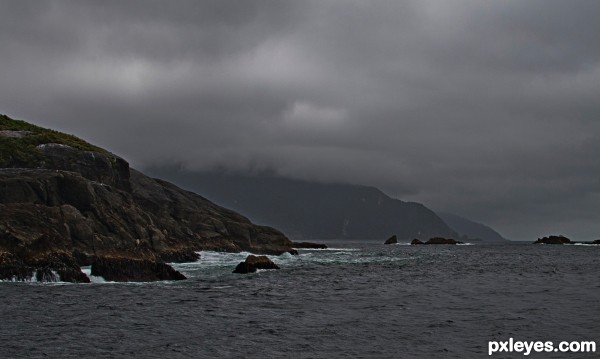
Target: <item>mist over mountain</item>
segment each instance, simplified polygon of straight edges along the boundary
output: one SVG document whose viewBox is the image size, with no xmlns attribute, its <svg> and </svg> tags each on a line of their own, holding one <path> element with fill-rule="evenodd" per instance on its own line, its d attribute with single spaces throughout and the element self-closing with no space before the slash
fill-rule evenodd
<svg viewBox="0 0 600 359">
<path fill-rule="evenodd" d="M 126 1 L 44 1 L 34 7 L 30 1 L 0 1 L 0 46 L 2 50 L 0 112 L 66 133 L 74 133 L 126 159 L 135 168 L 179 162 L 191 169 L 225 168 L 231 171 L 269 168 L 288 178 L 373 185 L 394 197 L 484 221 L 514 240 L 535 240 L 540 234 L 565 233 L 575 238 L 594 240 L 599 234 L 600 155 L 600 102 L 595 94 L 600 93 L 599 1 L 451 1 L 417 0 L 393 1 L 240 1 L 179 1 L 132 0 Z"/>
<path fill-rule="evenodd" d="M 257 223 L 275 226 L 294 239 L 320 239 L 337 238 L 360 239 L 384 239 L 395 233 L 400 240 L 410 240 L 414 238 L 426 239 L 436 236 L 452 237 L 457 235 L 444 221 L 431 210 L 419 203 L 403 201 L 391 198 L 377 188 L 357 185 L 334 183 L 319 183 L 278 177 L 270 174 L 256 175 L 220 172 L 194 172 L 172 167 L 155 167 L 146 169 L 152 175 L 167 179 L 185 188 L 200 193 L 215 202 L 241 212 Z"/>
<path fill-rule="evenodd" d="M 465 237 L 471 240 L 475 239 L 476 240 L 495 242 L 508 241 L 502 235 L 490 227 L 484 224 L 476 222 L 458 215 L 446 212 L 436 211 L 436 213 L 439 217 L 462 237 Z"/>
</svg>

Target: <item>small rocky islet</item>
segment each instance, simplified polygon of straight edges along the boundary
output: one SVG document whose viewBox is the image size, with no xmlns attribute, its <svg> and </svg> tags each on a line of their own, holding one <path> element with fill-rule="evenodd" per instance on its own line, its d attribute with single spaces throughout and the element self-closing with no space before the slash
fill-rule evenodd
<svg viewBox="0 0 600 359">
<path fill-rule="evenodd" d="M 595 240 L 591 241 L 574 241 L 562 235 L 553 235 L 539 238 L 534 242 L 532 243 L 536 244 L 554 244 L 558 245 L 567 244 L 589 244 L 600 245 L 600 239 Z"/>
<path fill-rule="evenodd" d="M 257 272 L 258 269 L 279 269 L 281 268 L 277 265 L 270 259 L 266 256 L 261 256 L 249 255 L 244 261 L 239 263 L 234 270 L 233 273 L 244 274 Z"/>
<path fill-rule="evenodd" d="M 89 278 L 81 271 L 81 266 L 91 266 L 91 274 L 113 281 L 136 281 L 181 280 L 186 277 L 166 263 L 195 261 L 199 258 L 198 251 L 248 252 L 258 254 L 279 255 L 285 253 L 297 254 L 294 243 L 281 232 L 273 228 L 254 224 L 244 216 L 215 204 L 199 195 L 184 190 L 168 182 L 149 177 L 129 167 L 128 161 L 75 137 L 0 115 L 0 280 L 29 280 L 50 281 L 59 280 L 69 282 L 89 282 Z M 297 246 L 307 248 L 318 244 L 302 243 Z"/>
<path fill-rule="evenodd" d="M 387 239 L 384 243 L 385 245 L 396 244 L 398 243 L 397 237 L 396 235 L 392 235 L 391 237 Z"/>
<path fill-rule="evenodd" d="M 412 245 L 417 245 L 428 244 L 426 245 L 435 244 L 448 244 L 453 245 L 460 244 L 464 244 L 463 242 L 459 241 L 449 238 L 438 237 L 434 237 L 424 242 L 417 238 L 413 239 L 410 243 Z M 384 242 L 385 245 L 393 244 L 397 244 L 398 240 L 396 235 L 393 235 Z"/>
</svg>

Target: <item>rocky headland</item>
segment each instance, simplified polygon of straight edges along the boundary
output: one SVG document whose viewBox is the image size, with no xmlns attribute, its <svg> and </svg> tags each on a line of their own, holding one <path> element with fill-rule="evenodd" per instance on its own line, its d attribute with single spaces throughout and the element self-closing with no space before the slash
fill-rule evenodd
<svg viewBox="0 0 600 359">
<path fill-rule="evenodd" d="M 259 254 L 295 253 L 292 242 L 281 232 L 273 228 L 253 224 L 246 217 L 217 205 L 194 193 L 186 191 L 170 183 L 149 177 L 129 167 L 127 161 L 105 150 L 87 143 L 73 136 L 35 126 L 0 114 L 0 280 L 27 280 L 33 277 L 42 281 L 90 282 L 88 277 L 81 272 L 81 266 L 91 266 L 92 274 L 103 276 L 106 280 L 126 281 L 180 280 L 186 278 L 166 263 L 171 262 L 186 262 L 198 259 L 197 251 L 206 250 L 233 252 L 246 251 Z"/>
</svg>

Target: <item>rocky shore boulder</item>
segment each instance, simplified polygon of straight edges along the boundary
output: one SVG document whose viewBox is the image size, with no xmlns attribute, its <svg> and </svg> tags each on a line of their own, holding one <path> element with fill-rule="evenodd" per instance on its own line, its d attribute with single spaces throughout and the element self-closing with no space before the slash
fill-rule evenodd
<svg viewBox="0 0 600 359">
<path fill-rule="evenodd" d="M 290 240 L 276 229 L 251 223 L 246 217 L 217 205 L 194 193 L 186 191 L 170 183 L 149 177 L 130 168 L 125 160 L 75 137 L 0 116 L 0 228 L 0 279 L 26 280 L 39 272 L 41 280 L 54 280 L 50 274 L 57 273 L 61 281 L 80 282 L 86 281 L 79 266 L 90 265 L 95 260 L 95 273 L 103 272 L 114 281 L 184 279 L 169 269 L 167 262 L 194 261 L 198 259 L 197 251 L 206 250 L 268 254 L 296 253 Z"/>
<path fill-rule="evenodd" d="M 411 242 L 411 245 L 421 245 L 425 243 L 420 240 L 415 238 L 415 240 L 414 238 Z"/>
<path fill-rule="evenodd" d="M 398 243 L 397 237 L 398 236 L 394 235 L 392 236 L 385 241 L 384 244 L 388 245 L 390 244 L 394 244 Z"/>
<path fill-rule="evenodd" d="M 536 239 L 538 240 L 533 243 L 536 244 L 568 244 L 573 242 L 569 239 L 561 235 L 559 236 L 550 236 Z"/>
<path fill-rule="evenodd" d="M 245 261 L 239 263 L 234 270 L 233 273 L 245 274 L 249 273 L 253 273 L 260 269 L 281 269 L 266 256 L 261 256 L 249 255 Z"/>
</svg>

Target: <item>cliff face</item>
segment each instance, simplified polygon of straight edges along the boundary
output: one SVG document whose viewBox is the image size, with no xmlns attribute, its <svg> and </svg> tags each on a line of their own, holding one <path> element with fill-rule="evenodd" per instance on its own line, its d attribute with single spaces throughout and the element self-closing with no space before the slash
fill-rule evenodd
<svg viewBox="0 0 600 359">
<path fill-rule="evenodd" d="M 196 251 L 206 249 L 235 252 L 244 250 L 256 253 L 279 254 L 292 251 L 291 242 L 280 232 L 272 228 L 255 225 L 239 214 L 216 205 L 200 196 L 181 189 L 167 182 L 150 178 L 130 168 L 126 161 L 106 151 L 90 145 L 76 138 L 0 116 L 0 239 L 0 279 L 24 280 L 33 275 L 40 280 L 53 280 L 58 273 L 60 280 L 82 282 L 89 280 L 80 272 L 80 266 L 92 265 L 92 274 L 106 276 L 115 280 L 132 280 L 137 281 L 179 279 L 184 277 L 163 262 L 197 260 Z"/>
</svg>

